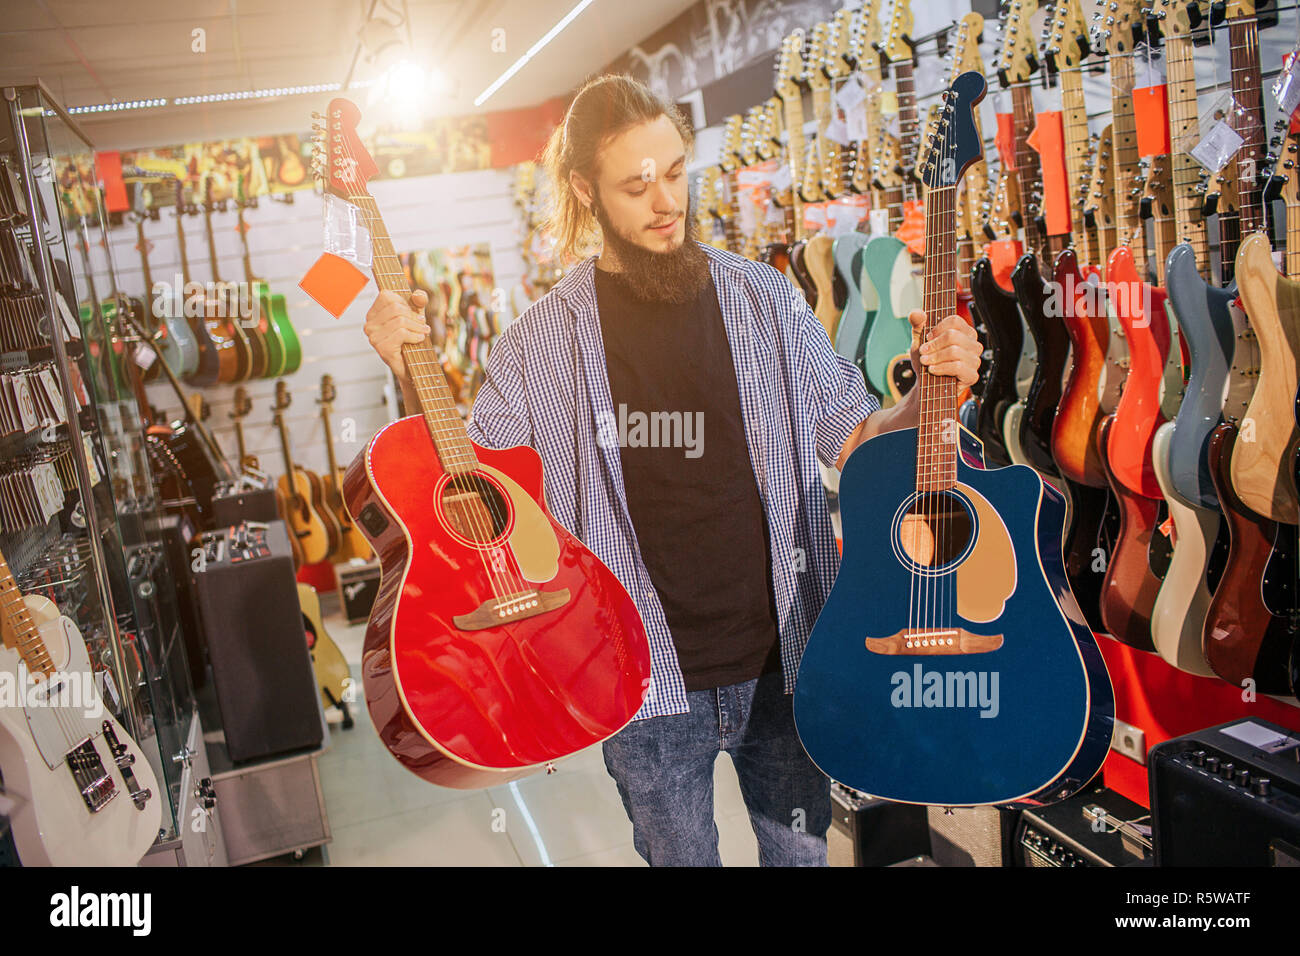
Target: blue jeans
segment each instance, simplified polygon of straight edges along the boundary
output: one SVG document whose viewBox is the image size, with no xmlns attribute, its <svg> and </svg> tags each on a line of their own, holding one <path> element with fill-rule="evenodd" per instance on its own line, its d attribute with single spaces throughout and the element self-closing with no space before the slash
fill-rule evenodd
<svg viewBox="0 0 1300 956">
<path fill-rule="evenodd" d="M 775 672 L 744 683 L 686 694 L 690 712 L 635 721 L 602 745 L 607 770 L 616 783 L 633 828 L 635 849 L 651 865 L 686 866 L 720 866 L 717 829 L 714 819 L 714 765 L 720 750 L 731 756 L 758 845 L 761 866 L 827 866 L 826 834 L 831 822 L 829 781 L 809 759 L 798 741 L 793 721 L 792 696 L 784 694 L 782 673 Z"/>
</svg>

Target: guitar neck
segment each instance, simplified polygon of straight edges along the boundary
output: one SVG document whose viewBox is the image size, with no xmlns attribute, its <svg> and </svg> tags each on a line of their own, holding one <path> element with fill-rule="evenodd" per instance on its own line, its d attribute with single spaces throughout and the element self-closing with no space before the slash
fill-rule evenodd
<svg viewBox="0 0 1300 956">
<path fill-rule="evenodd" d="M 328 404 L 324 404 L 321 409 L 321 414 L 325 435 L 325 442 L 330 480 L 337 472 L 337 467 L 333 444 L 332 434 L 330 426 L 330 410 Z"/>
<path fill-rule="evenodd" d="M 284 409 L 277 409 L 276 414 L 276 422 L 280 435 L 285 468 L 286 479 L 292 492 L 294 486 L 295 467 L 292 459 L 290 443 L 287 426 L 284 417 Z"/>
<path fill-rule="evenodd" d="M 894 71 L 898 108 L 900 143 L 904 180 L 902 188 L 903 201 L 915 201 L 921 197 L 912 175 L 916 166 L 920 140 L 920 134 L 915 97 L 913 60 L 904 57 L 892 65 Z"/>
<path fill-rule="evenodd" d="M 1130 247 L 1139 276 L 1147 274 L 1147 256 L 1143 225 L 1140 212 L 1139 161 L 1133 95 L 1135 72 L 1132 53 L 1112 54 L 1110 61 L 1112 88 L 1112 152 L 1113 188 L 1115 203 L 1116 242 Z"/>
<path fill-rule="evenodd" d="M 1174 212 L 1177 241 L 1190 243 L 1194 249 L 1198 271 L 1205 275 L 1208 270 L 1208 242 L 1201 201 L 1196 190 L 1199 180 L 1200 164 L 1181 148 L 1174 147 L 1170 157 Z M 1187 36 L 1166 37 L 1167 75 L 1171 144 L 1181 143 L 1185 137 L 1198 135 L 1197 96 L 1193 56 L 1193 41 Z M 1157 243 L 1157 253 L 1163 261 L 1168 249 L 1162 250 L 1167 241 Z"/>
<path fill-rule="evenodd" d="M 233 423 L 237 441 L 238 465 L 241 471 L 247 458 L 246 451 L 245 441 L 241 418 L 236 418 Z"/>
<path fill-rule="evenodd" d="M 30 672 L 48 677 L 54 672 L 55 668 L 37 626 L 30 613 L 4 556 L 0 553 L 0 631 L 3 635 L 3 644 L 7 649 L 17 652 Z"/>
<path fill-rule="evenodd" d="M 958 444 L 951 431 L 957 420 L 957 382 L 950 376 L 935 376 L 923 365 L 918 373 L 921 402 L 917 456 L 917 491 L 940 491 L 953 488 L 956 484 Z M 943 318 L 956 312 L 956 252 L 953 241 L 956 225 L 957 186 L 945 186 L 928 190 L 925 199 L 926 212 L 923 305 L 927 318 L 921 334 L 923 340 Z"/>
<path fill-rule="evenodd" d="M 1032 93 L 1028 83 L 1018 83 L 1011 87 L 1014 119 L 1014 146 L 1017 180 L 1020 192 L 1026 248 L 1037 253 L 1046 262 L 1046 238 L 1042 226 L 1040 198 L 1041 194 L 1041 169 L 1037 153 L 1027 142 L 1036 123 Z"/>
<path fill-rule="evenodd" d="M 478 461 L 437 356 L 427 341 L 420 343 L 403 343 L 402 352 L 411 379 L 420 401 L 422 413 L 444 470 L 450 473 L 468 473 L 478 467 Z M 405 301 L 412 293 L 405 273 L 374 200 L 368 194 L 351 197 L 371 233 L 373 254 L 371 271 L 380 290 L 397 292 Z"/>
<path fill-rule="evenodd" d="M 1229 39 L 1233 98 L 1241 109 L 1232 111 L 1230 122 L 1232 128 L 1244 141 L 1234 158 L 1236 167 L 1238 201 L 1241 215 L 1240 224 L 1242 234 L 1250 234 L 1265 229 L 1259 172 L 1260 166 L 1264 161 L 1265 145 L 1257 18 L 1251 16 L 1229 20 Z"/>
<path fill-rule="evenodd" d="M 153 286 L 147 251 L 148 247 L 143 225 L 143 219 L 137 225 L 137 238 L 140 252 L 146 301 L 152 309 Z"/>
<path fill-rule="evenodd" d="M 1092 263 L 1094 258 L 1084 215 L 1089 186 L 1088 163 L 1090 152 L 1087 117 L 1081 73 L 1077 67 L 1067 67 L 1060 72 L 1062 96 L 1066 161 L 1071 213 L 1071 240 L 1083 263 Z"/>
<path fill-rule="evenodd" d="M 803 219 L 803 202 L 799 192 L 804 173 L 802 166 L 805 147 L 802 130 L 804 120 L 801 100 L 797 92 L 783 100 L 783 112 L 787 135 L 786 142 L 787 162 L 791 178 L 791 201 L 786 211 L 787 221 L 791 243 L 796 242 L 804 237 Z"/>
</svg>

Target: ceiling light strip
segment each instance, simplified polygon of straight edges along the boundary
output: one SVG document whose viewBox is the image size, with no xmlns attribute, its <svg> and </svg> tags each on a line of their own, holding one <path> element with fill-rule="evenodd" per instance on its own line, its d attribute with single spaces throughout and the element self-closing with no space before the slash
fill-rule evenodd
<svg viewBox="0 0 1300 956">
<path fill-rule="evenodd" d="M 169 105 L 179 106 L 283 96 L 315 94 L 340 90 L 341 85 L 337 83 L 238 91 L 194 96 L 178 97 L 170 100 L 166 98 L 114 102 L 73 107 L 67 111 L 71 114 L 99 113 L 162 107 Z M 358 88 L 369 86 L 371 81 L 353 81 L 349 87 Z"/>
<path fill-rule="evenodd" d="M 576 6 L 524 54 L 479 95 L 474 101 L 475 107 L 480 106 L 508 81 L 534 56 L 539 52 L 593 2 L 593 0 L 581 0 Z"/>
</svg>

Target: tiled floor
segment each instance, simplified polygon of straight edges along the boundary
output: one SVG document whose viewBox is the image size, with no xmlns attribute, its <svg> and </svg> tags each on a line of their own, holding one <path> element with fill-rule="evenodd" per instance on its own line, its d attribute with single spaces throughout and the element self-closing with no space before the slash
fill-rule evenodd
<svg viewBox="0 0 1300 956">
<path fill-rule="evenodd" d="M 645 866 L 632 844 L 632 831 L 614 782 L 605 769 L 600 746 L 589 748 L 558 765 L 554 775 L 535 775 L 505 786 L 467 792 L 431 786 L 400 766 L 378 740 L 360 695 L 360 658 L 365 624 L 351 627 L 330 610 L 333 602 L 322 594 L 326 630 L 343 651 L 358 685 L 353 728 L 346 731 L 331 723 L 331 746 L 318 760 L 332 838 L 324 853 L 328 865 Z M 717 762 L 715 776 L 715 810 L 722 863 L 731 866 L 758 866 L 757 846 L 730 758 L 723 754 Z M 314 853 L 307 862 L 318 862 Z"/>
</svg>

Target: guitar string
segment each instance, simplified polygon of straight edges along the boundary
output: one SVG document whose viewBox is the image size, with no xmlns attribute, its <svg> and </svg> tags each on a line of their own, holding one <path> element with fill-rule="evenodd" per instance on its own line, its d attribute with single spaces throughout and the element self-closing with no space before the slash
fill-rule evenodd
<svg viewBox="0 0 1300 956">
<path fill-rule="evenodd" d="M 418 393 L 422 385 L 445 415 L 455 417 L 457 422 L 440 427 L 430 420 L 435 411 L 427 406 L 422 409 L 426 428 L 431 434 L 439 459 L 443 459 L 443 449 L 439 442 L 440 437 L 452 442 L 458 439 L 470 443 L 449 394 L 441 395 L 432 374 L 426 370 L 427 362 L 423 358 L 410 363 L 410 353 L 428 349 L 423 342 L 409 350 L 403 345 L 401 350 Z M 368 222 L 372 241 L 372 268 L 377 286 L 402 294 L 409 300 L 411 292 L 403 271 L 391 272 L 375 268 L 374 254 L 384 245 L 388 250 L 382 256 L 400 267 L 400 262 L 373 198 L 362 187 L 360 195 L 351 197 Z M 499 582 L 514 588 L 518 596 L 526 590 L 513 550 L 504 542 L 494 552 L 494 560 L 489 561 L 486 547 L 474 547 L 498 603 L 511 592 L 498 591 Z M 472 463 L 469 475 L 481 501 L 495 523 L 504 531 L 507 522 L 496 506 L 495 496 L 488 496 L 485 480 L 477 474 L 477 459 L 471 444 L 465 452 L 454 449 L 442 462 L 444 472 L 451 474 L 455 467 L 463 464 L 457 458 L 469 458 L 464 464 Z M 484 544 L 496 538 L 494 527 L 484 527 L 475 509 L 464 509 L 469 525 Z M 357 170 L 361 167 L 353 154 L 351 143 L 345 140 L 343 150 L 348 169 Z M 495 554 L 506 555 L 506 567 L 498 574 Z M 454 487 L 461 487 L 453 477 L 448 484 Z M 513 558 L 516 567 L 509 567 Z M 425 405 L 423 393 L 420 402 Z"/>
<path fill-rule="evenodd" d="M 462 463 L 459 459 L 465 458 L 477 462 L 471 448 L 468 452 L 453 448 L 444 456 L 444 450 L 438 443 L 439 437 L 455 440 L 458 430 L 449 423 L 445 426 L 429 421 L 434 409 L 426 407 L 423 416 L 445 471 L 450 474 Z M 443 396 L 439 396 L 437 387 L 427 361 L 423 357 L 417 358 L 403 347 L 403 355 L 418 391 L 423 386 L 438 400 L 435 404 L 444 406 L 442 412 L 458 415 Z M 386 243 L 391 248 L 391 242 L 383 225 L 373 198 L 365 194 L 364 199 L 368 206 L 357 205 L 367 218 L 372 238 L 372 248 L 378 250 Z M 399 270 L 376 269 L 372 263 L 377 285 L 410 296 L 410 290 L 404 281 L 405 273 Z M 485 528 L 475 509 L 461 509 L 476 537 L 485 542 L 493 539 L 492 528 Z M 504 579 L 505 575 L 497 575 L 494 567 L 489 565 L 486 549 L 475 547 L 495 596 L 500 599 L 510 592 L 498 593 L 498 582 Z M 482 502 L 494 521 L 505 527 L 505 523 L 496 509 L 495 502 L 486 495 L 480 479 L 470 471 Z M 394 264 L 401 265 L 394 251 L 378 253 L 380 257 L 394 260 Z M 454 487 L 461 487 L 453 477 L 449 483 Z M 516 590 L 523 591 L 521 583 Z"/>
</svg>

